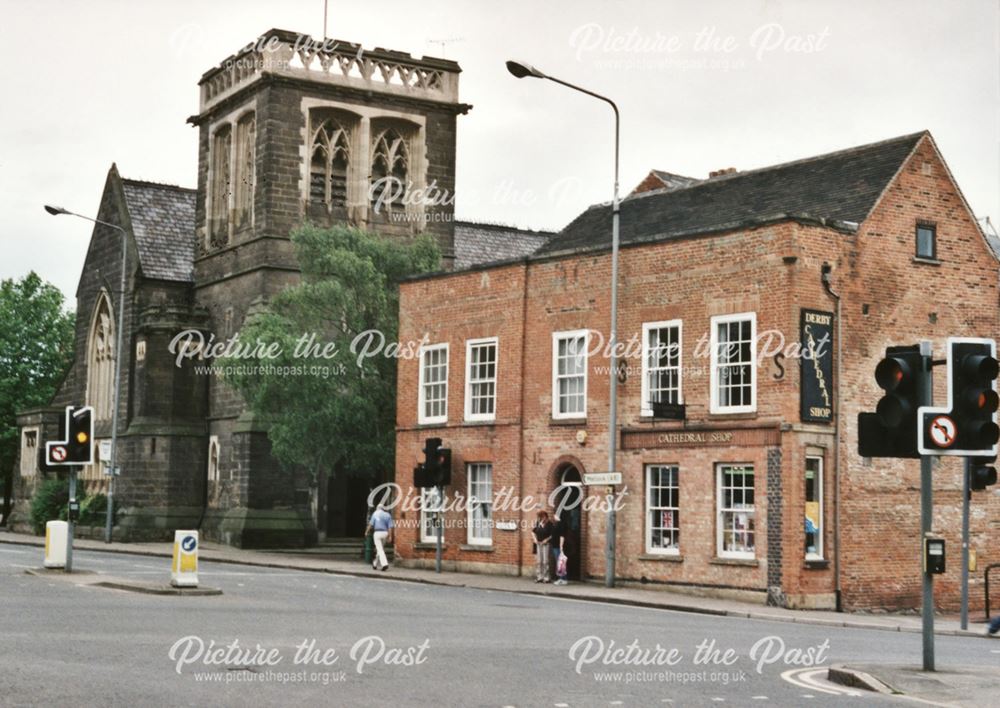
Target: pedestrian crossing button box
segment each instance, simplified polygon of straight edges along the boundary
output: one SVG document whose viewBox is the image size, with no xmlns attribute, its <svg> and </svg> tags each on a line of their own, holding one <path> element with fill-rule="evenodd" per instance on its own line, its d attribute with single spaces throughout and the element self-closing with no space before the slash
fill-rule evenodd
<svg viewBox="0 0 1000 708">
<path fill-rule="evenodd" d="M 944 574 L 946 569 L 945 560 L 945 539 L 929 537 L 924 539 L 924 569 L 925 573 L 934 574 Z"/>
</svg>

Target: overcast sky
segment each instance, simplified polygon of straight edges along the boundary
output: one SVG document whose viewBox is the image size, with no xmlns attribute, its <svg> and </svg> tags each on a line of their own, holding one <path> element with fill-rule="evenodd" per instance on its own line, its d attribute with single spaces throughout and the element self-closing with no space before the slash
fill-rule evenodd
<svg viewBox="0 0 1000 708">
<path fill-rule="evenodd" d="M 622 193 L 627 193 L 652 167 L 701 178 L 717 168 L 751 169 L 929 128 L 977 216 L 1000 220 L 1000 0 L 892 0 L 879 2 L 834 0 L 650 0 L 362 1 L 330 0 L 329 37 L 460 61 L 462 99 L 475 107 L 458 121 L 457 218 L 557 230 L 590 203 L 611 200 L 612 124 L 608 106 L 549 82 L 513 79 L 504 68 L 504 59 L 519 57 L 554 75 L 612 97 L 622 111 Z M 198 109 L 197 82 L 201 74 L 272 26 L 321 37 L 324 0 L 171 2 L 0 0 L 4 27 L 0 79 L 0 211 L 4 216 L 0 278 L 19 277 L 33 269 L 73 298 L 91 227 L 80 219 L 47 216 L 41 205 L 51 203 L 95 215 L 107 170 L 116 161 L 123 176 L 195 187 L 197 153 L 196 130 L 184 121 Z"/>
</svg>

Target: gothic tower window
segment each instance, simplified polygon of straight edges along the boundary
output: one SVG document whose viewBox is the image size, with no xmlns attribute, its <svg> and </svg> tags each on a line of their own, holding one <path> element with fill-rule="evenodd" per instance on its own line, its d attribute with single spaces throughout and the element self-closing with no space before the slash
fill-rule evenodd
<svg viewBox="0 0 1000 708">
<path fill-rule="evenodd" d="M 373 211 L 377 214 L 384 209 L 391 211 L 395 208 L 401 208 L 409 186 L 410 158 L 410 150 L 405 130 L 399 126 L 390 126 L 378 125 L 373 121 L 372 132 L 373 138 L 372 147 L 370 195 Z"/>
<path fill-rule="evenodd" d="M 226 245 L 229 240 L 229 225 L 231 182 L 231 172 L 230 167 L 232 140 L 232 131 L 231 126 L 225 125 L 218 130 L 213 137 L 212 154 L 211 213 L 211 246 L 216 247 Z"/>
<path fill-rule="evenodd" d="M 97 421 L 111 420 L 113 403 L 115 348 L 116 343 L 115 332 L 115 320 L 113 316 L 110 299 L 103 290 L 99 296 L 91 326 L 88 345 L 87 388 L 87 403 L 94 408 L 94 416 Z"/>
<path fill-rule="evenodd" d="M 328 212 L 335 208 L 344 208 L 347 204 L 349 169 L 351 154 L 351 124 L 346 118 L 327 111 L 315 111 L 311 144 L 311 149 L 309 200 L 311 205 L 322 205 Z"/>
<path fill-rule="evenodd" d="M 237 122 L 236 160 L 237 177 L 235 183 L 235 205 L 236 219 L 235 228 L 239 230 L 252 226 L 255 173 L 255 113 L 249 113 Z"/>
</svg>

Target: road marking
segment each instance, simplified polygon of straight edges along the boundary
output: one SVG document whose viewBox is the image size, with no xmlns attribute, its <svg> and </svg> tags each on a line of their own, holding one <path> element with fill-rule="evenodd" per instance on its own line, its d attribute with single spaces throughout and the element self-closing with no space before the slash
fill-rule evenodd
<svg viewBox="0 0 1000 708">
<path fill-rule="evenodd" d="M 763 695 L 758 695 L 760 696 L 753 696 L 752 699 L 755 700 L 768 700 L 768 697 Z"/>
<path fill-rule="evenodd" d="M 569 704 L 565 703 L 558 703 L 554 704 L 555 708 L 569 708 Z"/>
<path fill-rule="evenodd" d="M 839 687 L 834 684 L 820 681 L 815 675 L 827 672 L 827 667 L 805 667 L 807 668 L 790 669 L 781 674 L 782 679 L 799 688 L 816 691 L 832 695 L 845 695 L 859 697 L 863 694 L 847 687 Z"/>
</svg>

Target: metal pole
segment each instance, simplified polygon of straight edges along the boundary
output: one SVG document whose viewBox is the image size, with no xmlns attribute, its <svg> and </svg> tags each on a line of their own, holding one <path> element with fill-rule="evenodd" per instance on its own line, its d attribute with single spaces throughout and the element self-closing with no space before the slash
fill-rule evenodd
<svg viewBox="0 0 1000 708">
<path fill-rule="evenodd" d="M 72 572 L 74 530 L 75 524 L 72 517 L 72 512 L 68 512 L 66 560 L 65 572 L 69 573 Z M 72 507 L 76 499 L 77 475 L 77 466 L 72 464 L 69 468 L 69 503 L 68 508 Z"/>
<path fill-rule="evenodd" d="M 934 648 L 934 622 L 933 575 L 923 568 L 924 539 L 931 534 L 933 509 L 931 456 L 924 454 L 921 458 L 921 505 L 920 564 L 922 571 L 922 627 L 923 671 L 935 671 Z M 925 340 L 920 342 L 920 352 L 923 358 L 924 375 L 922 379 L 924 405 L 933 405 L 932 343 Z"/>
<path fill-rule="evenodd" d="M 436 513 L 436 521 L 437 525 L 436 534 L 436 556 L 435 573 L 442 573 L 443 531 L 443 514 L 441 510 L 443 503 L 443 487 L 437 487 L 437 503 L 438 510 Z"/>
<path fill-rule="evenodd" d="M 617 355 L 616 351 L 619 242 L 619 213 L 620 209 L 619 190 L 620 114 L 617 105 L 609 98 L 584 88 L 551 76 L 546 75 L 535 69 L 528 67 L 528 74 L 514 73 L 520 78 L 526 75 L 547 79 L 605 102 L 614 110 L 615 124 L 614 168 L 614 186 L 612 224 L 611 301 L 609 344 L 610 352 L 610 365 L 608 471 L 616 472 L 617 420 Z M 605 585 L 609 588 L 614 587 L 616 545 L 616 512 L 613 503 L 609 503 L 606 515 L 606 562 Z"/>
<path fill-rule="evenodd" d="M 964 460 L 962 522 L 962 546 L 961 569 L 961 609 L 960 626 L 962 630 L 968 630 L 968 585 L 969 563 L 969 536 L 970 514 L 970 502 L 971 492 L 970 488 L 971 474 L 971 458 L 965 456 Z"/>
<path fill-rule="evenodd" d="M 111 543 L 112 539 L 114 508 L 114 495 L 118 458 L 118 446 L 117 442 L 121 397 L 121 374 L 125 303 L 127 259 L 127 245 L 128 241 L 124 229 L 117 227 L 119 231 L 122 244 L 121 271 L 118 310 L 118 323 L 116 337 L 116 355 L 114 379 L 114 403 L 112 425 L 110 475 L 108 485 L 107 504 L 105 526 L 105 543 Z"/>
<path fill-rule="evenodd" d="M 610 321 L 610 372 L 608 468 L 610 472 L 616 472 L 617 422 L 617 387 L 618 383 L 617 360 L 617 314 L 620 204 L 619 197 L 619 116 L 617 107 L 613 104 L 615 116 L 615 153 L 614 192 L 612 218 L 611 310 Z M 616 511 L 613 499 L 609 498 L 607 514 L 606 547 L 606 565 L 605 586 L 612 589 L 615 584 L 616 541 Z"/>
</svg>

